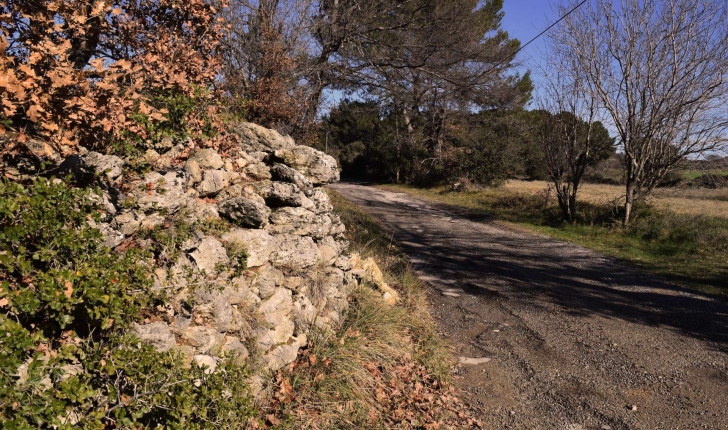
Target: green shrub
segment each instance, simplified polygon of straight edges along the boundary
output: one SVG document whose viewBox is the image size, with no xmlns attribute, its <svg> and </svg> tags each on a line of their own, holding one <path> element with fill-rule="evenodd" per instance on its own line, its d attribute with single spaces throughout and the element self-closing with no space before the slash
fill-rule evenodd
<svg viewBox="0 0 728 430">
<path fill-rule="evenodd" d="M 133 248 L 119 254 L 104 246 L 100 232 L 87 224 L 89 220 L 98 220 L 100 213 L 89 191 L 76 189 L 62 182 L 40 179 L 27 186 L 5 181 L 0 183 L 0 427 L 11 429 L 62 428 L 218 428 L 236 425 L 254 414 L 244 381 L 245 369 L 232 363 L 222 363 L 214 374 L 207 375 L 196 366 L 190 366 L 179 353 L 157 351 L 125 333 L 132 323 L 144 315 L 152 317 L 151 309 L 165 298 L 152 292 L 151 263 L 147 251 Z"/>
</svg>

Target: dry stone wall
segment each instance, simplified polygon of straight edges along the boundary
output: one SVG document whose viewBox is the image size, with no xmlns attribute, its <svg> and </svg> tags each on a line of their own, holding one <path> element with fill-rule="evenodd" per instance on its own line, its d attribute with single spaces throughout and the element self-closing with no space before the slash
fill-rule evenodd
<svg viewBox="0 0 728 430">
<path fill-rule="evenodd" d="M 155 288 L 168 292 L 169 303 L 159 309 L 161 318 L 134 327 L 134 333 L 161 351 L 179 349 L 191 360 L 213 372 L 220 359 L 228 357 L 249 363 L 253 369 L 276 370 L 293 361 L 312 328 L 333 329 L 340 323 L 348 304 L 347 293 L 363 281 L 379 288 L 384 300 L 394 303 L 397 293 L 386 285 L 379 270 L 371 259 L 362 261 L 357 255 L 346 255 L 345 229 L 332 207 L 323 186 L 340 179 L 334 158 L 312 148 L 298 145 L 289 137 L 253 124 L 243 123 L 235 127 L 240 143 L 238 148 L 224 156 L 209 148 L 196 150 L 179 145 L 162 154 L 149 150 L 144 157 L 155 169 L 141 176 L 123 178 L 124 161 L 118 157 L 86 153 L 79 162 L 100 172 L 107 182 L 102 204 L 106 213 L 106 221 L 98 225 L 110 247 L 123 247 L 132 242 L 145 247 L 144 232 L 154 228 L 164 228 L 175 217 L 195 227 L 224 218 L 234 226 L 224 231 L 196 227 L 175 254 L 162 252 L 154 269 Z M 245 269 L 241 266 L 239 256 L 245 253 Z"/>
</svg>

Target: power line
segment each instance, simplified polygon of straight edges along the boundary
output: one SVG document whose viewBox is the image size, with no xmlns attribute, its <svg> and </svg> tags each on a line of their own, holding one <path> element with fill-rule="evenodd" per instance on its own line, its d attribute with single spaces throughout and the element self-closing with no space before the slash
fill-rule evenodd
<svg viewBox="0 0 728 430">
<path fill-rule="evenodd" d="M 584 0 L 573 8 L 565 14 L 542 31 L 536 36 L 520 47 L 512 54 L 502 60 L 485 73 L 487 74 L 494 70 L 505 62 L 510 58 L 513 58 L 522 50 L 541 36 L 547 32 L 556 25 L 567 17 L 577 9 L 589 0 Z"/>
</svg>

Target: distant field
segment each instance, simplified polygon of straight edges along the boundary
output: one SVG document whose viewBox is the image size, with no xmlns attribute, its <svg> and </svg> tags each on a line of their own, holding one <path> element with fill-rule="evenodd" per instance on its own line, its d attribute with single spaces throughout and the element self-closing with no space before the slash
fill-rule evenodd
<svg viewBox="0 0 728 430">
<path fill-rule="evenodd" d="M 701 177 L 706 174 L 710 174 L 728 177 L 728 171 L 724 171 L 716 170 L 709 171 L 689 170 L 680 172 L 685 180 L 693 180 Z"/>
<path fill-rule="evenodd" d="M 654 191 L 653 195 L 649 198 L 649 202 L 660 208 L 669 210 L 676 213 L 690 215 L 703 215 L 711 217 L 728 218 L 728 189 L 682 188 L 661 188 Z M 614 201 L 622 202 L 625 194 L 623 186 L 595 184 L 584 184 L 579 190 L 579 199 L 591 203 L 602 204 Z M 547 181 L 532 181 L 510 180 L 503 186 L 508 190 L 521 193 L 536 194 L 546 189 L 548 185 Z M 556 197 L 552 193 L 552 198 Z"/>
</svg>

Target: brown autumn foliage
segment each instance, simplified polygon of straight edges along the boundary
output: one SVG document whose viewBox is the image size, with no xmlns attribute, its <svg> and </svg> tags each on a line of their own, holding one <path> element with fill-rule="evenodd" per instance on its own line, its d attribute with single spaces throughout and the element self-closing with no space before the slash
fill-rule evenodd
<svg viewBox="0 0 728 430">
<path fill-rule="evenodd" d="M 185 110 L 182 118 L 175 118 L 192 138 L 199 138 L 217 121 L 214 84 L 219 65 L 215 52 L 219 43 L 222 25 L 214 7 L 203 0 L 8 0 L 0 2 L 0 99 L 2 104 L 0 134 L 12 129 L 18 132 L 15 143 L 22 143 L 27 135 L 39 136 L 47 140 L 55 150 L 68 155 L 80 146 L 106 151 L 110 141 L 133 138 L 134 142 L 148 142 L 156 125 L 172 120 L 165 100 L 175 97 L 185 97 L 194 100 L 194 109 Z M 206 145 L 220 144 L 207 138 Z"/>
</svg>

